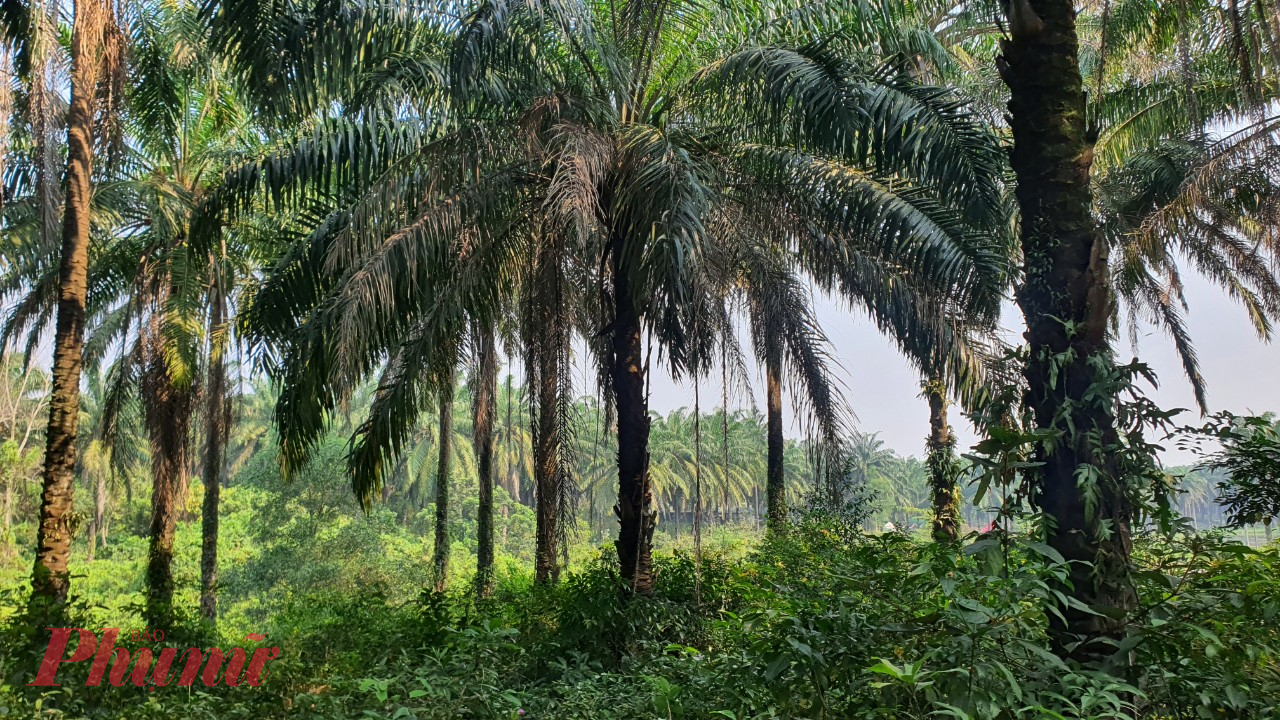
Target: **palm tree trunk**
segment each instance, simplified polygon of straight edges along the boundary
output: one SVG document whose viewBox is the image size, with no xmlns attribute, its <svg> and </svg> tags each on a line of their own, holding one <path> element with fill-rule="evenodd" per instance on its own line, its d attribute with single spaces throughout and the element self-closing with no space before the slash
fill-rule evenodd
<svg viewBox="0 0 1280 720">
<path fill-rule="evenodd" d="M 930 411 L 930 431 L 927 462 L 932 492 L 933 515 L 932 530 L 934 540 L 938 542 L 954 542 L 959 537 L 959 489 L 957 485 L 957 466 L 954 450 L 955 443 L 948 422 L 945 386 L 941 379 L 933 377 L 926 383 L 925 391 Z"/>
<path fill-rule="evenodd" d="M 676 491 L 674 494 L 674 509 L 673 538 L 676 543 L 678 543 L 680 534 L 680 522 L 683 509 L 684 500 L 680 492 Z"/>
<path fill-rule="evenodd" d="M 449 480 L 452 444 L 452 405 L 454 390 L 454 374 L 451 366 L 443 381 L 439 396 L 438 468 L 436 481 L 435 514 L 433 565 L 434 572 L 433 585 L 435 592 L 443 592 L 447 585 L 447 580 L 450 550 L 449 527 Z"/>
<path fill-rule="evenodd" d="M 185 471 L 189 419 L 191 410 L 189 392 L 176 387 L 170 378 L 163 354 L 150 353 L 143 390 L 151 446 L 152 510 L 149 532 L 149 549 L 147 575 L 146 617 L 151 627 L 168 627 L 173 617 L 174 582 L 172 568 L 174 539 L 180 502 L 181 475 Z"/>
<path fill-rule="evenodd" d="M 766 489 L 767 523 L 766 528 L 768 532 L 777 534 L 785 531 L 787 511 L 785 493 L 784 460 L 784 442 L 782 424 L 781 378 L 781 350 L 778 338 L 769 338 L 765 340 L 769 344 L 766 353 L 767 397 L 767 476 Z"/>
<path fill-rule="evenodd" d="M 106 518 L 106 475 L 99 475 L 93 489 L 93 530 L 98 533 L 102 543 L 102 550 L 106 550 L 106 533 L 108 522 Z"/>
<path fill-rule="evenodd" d="M 558 559 L 563 485 L 564 480 L 560 460 L 562 438 L 560 434 L 562 374 L 567 370 L 562 362 L 567 336 L 564 320 L 562 256 L 553 235 L 540 235 L 537 239 L 538 249 L 534 274 L 537 279 L 526 303 L 525 332 L 530 363 L 528 387 L 534 416 L 532 432 L 536 510 L 535 583 L 544 584 L 558 581 L 560 566 Z"/>
<path fill-rule="evenodd" d="M 478 485 L 477 540 L 477 561 L 476 592 L 479 597 L 489 597 L 493 588 L 494 539 L 493 516 L 493 427 L 496 409 L 497 360 L 494 334 L 492 326 L 486 326 L 478 334 L 478 352 L 477 379 L 473 401 L 473 431 L 477 457 Z"/>
<path fill-rule="evenodd" d="M 1052 444 L 1037 443 L 1035 458 L 1040 465 L 1038 505 L 1053 521 L 1046 532 L 1048 543 L 1072 563 L 1069 581 L 1062 589 L 1086 607 L 1109 610 L 1103 613 L 1064 608 L 1065 622 L 1051 613 L 1048 621 L 1057 651 L 1087 659 L 1106 651 L 1102 645 L 1077 640 L 1121 635 L 1125 616 L 1137 603 L 1130 577 L 1131 512 L 1114 457 L 1100 448 L 1118 446 L 1111 398 L 1095 389 L 1108 386 L 1111 355 L 1106 333 L 1112 310 L 1107 274 L 1107 247 L 1093 219 L 1090 180 L 1093 144 L 1085 125 L 1085 99 L 1078 63 L 1078 43 L 1073 0 L 1011 0 L 1010 9 L 1011 40 L 1004 45 L 1004 75 L 1012 93 L 1009 105 L 1014 142 L 1011 162 L 1016 175 L 1025 279 L 1016 296 L 1026 320 L 1030 356 L 1024 371 L 1028 384 L 1027 400 L 1039 427 L 1063 433 Z M 1083 489 L 1077 479 L 1081 467 L 1095 469 L 1097 487 Z M 1100 530 L 1104 522 L 1112 529 L 1103 540 Z M 1086 504 L 1086 489 L 1097 501 Z"/>
<path fill-rule="evenodd" d="M 645 369 L 642 354 L 642 328 L 631 285 L 621 259 L 623 251 L 621 237 L 615 237 L 611 254 L 613 285 L 614 316 L 611 341 L 612 353 L 610 370 L 617 414 L 619 491 L 615 510 L 620 526 L 616 547 L 619 556 L 621 576 L 627 589 L 633 594 L 643 596 L 653 594 L 652 555 L 652 536 L 655 526 L 651 489 L 648 477 L 648 443 L 650 427 L 645 389 Z"/>
<path fill-rule="evenodd" d="M 700 381 L 696 368 L 693 374 L 694 384 L 694 441 L 695 445 L 694 456 L 694 512 L 692 526 L 695 568 L 695 604 L 700 606 L 701 602 L 702 558 L 702 515 L 703 509 L 702 486 L 702 458 L 700 392 Z"/>
<path fill-rule="evenodd" d="M 537 395 L 537 421 L 533 441 L 536 499 L 535 582 L 540 584 L 557 582 L 559 573 L 558 553 L 561 476 L 559 465 L 560 440 L 559 433 L 559 369 L 557 343 L 546 341 L 545 337 L 535 343 L 537 369 L 536 388 L 531 388 Z"/>
<path fill-rule="evenodd" d="M 46 448 L 34 570 L 32 600 L 43 599 L 59 604 L 65 602 L 69 588 L 68 558 L 71 539 L 70 524 L 79 412 L 79 387 L 81 375 L 87 283 L 95 97 L 100 72 L 104 30 L 108 18 L 106 5 L 98 0 L 76 0 L 74 8 L 71 55 L 71 96 L 67 119 L 68 153 L 66 179 L 66 199 L 60 264 L 59 287 L 50 397 L 50 418 L 46 433 Z"/>
<path fill-rule="evenodd" d="M 210 321 L 210 344 L 205 421 L 206 444 L 203 471 L 204 498 L 202 504 L 201 582 L 200 609 L 202 618 L 209 623 L 217 623 L 217 599 L 216 594 L 220 492 L 222 480 L 225 445 L 227 437 L 226 370 L 223 356 L 222 335 L 224 331 L 224 298 L 219 287 L 215 284 L 210 294 L 212 303 Z"/>
</svg>

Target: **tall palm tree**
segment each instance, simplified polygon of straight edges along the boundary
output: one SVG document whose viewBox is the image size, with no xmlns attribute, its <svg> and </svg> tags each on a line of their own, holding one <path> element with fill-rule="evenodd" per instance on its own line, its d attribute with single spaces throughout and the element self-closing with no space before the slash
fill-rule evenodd
<svg viewBox="0 0 1280 720">
<path fill-rule="evenodd" d="M 287 303 L 287 321 L 261 323 L 262 335 L 283 339 L 280 425 L 286 465 L 302 459 L 324 425 L 324 412 L 389 353 L 383 394 L 352 448 L 353 476 L 376 479 L 408 428 L 428 379 L 418 374 L 437 339 L 456 332 L 464 307 L 487 320 L 510 300 L 503 279 L 537 233 L 560 234 L 602 309 L 599 347 L 617 417 L 619 556 L 624 584 L 636 595 L 651 592 L 652 487 L 648 475 L 647 334 L 673 371 L 682 373 L 690 358 L 688 298 L 716 224 L 743 221 L 798 255 L 806 272 L 861 299 L 925 334 L 937 325 L 943 307 L 901 302 L 906 293 L 943 297 L 968 294 L 983 275 L 972 270 L 994 260 L 967 223 L 996 205 L 998 153 L 956 99 L 869 59 L 883 49 L 878 28 L 851 3 L 803 13 L 798 5 L 770 3 L 744 11 L 632 1 L 613 12 L 607 5 L 486 2 L 411 13 L 337 5 L 317 10 L 301 37 L 268 32 L 233 47 L 248 77 L 296 77 L 286 101 L 317 115 L 312 131 L 262 161 L 259 173 L 241 175 L 233 190 L 240 199 L 268 190 L 280 208 L 300 207 L 333 177 L 344 179 L 326 219 L 286 265 L 289 278 L 306 278 Z M 249 0 L 219 5 L 215 34 L 248 38 L 263 15 Z M 303 69 L 322 52 L 358 49 L 349 75 L 331 83 Z M 382 50 L 357 38 L 380 34 Z"/>
<path fill-rule="evenodd" d="M 829 344 L 809 303 L 808 292 L 791 267 L 767 250 L 747 254 L 745 292 L 752 338 L 757 358 L 763 361 L 766 377 L 767 461 L 766 499 L 768 530 L 776 533 L 785 530 L 787 513 L 782 406 L 781 395 L 784 371 L 794 379 L 791 396 L 816 426 L 815 439 L 820 439 L 824 447 L 835 449 L 848 429 L 847 412 L 830 368 L 833 362 L 828 349 Z"/>
<path fill-rule="evenodd" d="M 1117 327 L 1116 303 L 1129 314 L 1131 331 L 1144 318 L 1172 336 L 1202 409 L 1206 407 L 1205 389 L 1183 320 L 1182 268 L 1190 266 L 1221 286 L 1246 309 L 1263 338 L 1280 306 L 1275 225 L 1277 120 L 1269 115 L 1275 93 L 1274 63 L 1258 60 L 1274 53 L 1274 35 L 1250 32 L 1245 24 L 1270 21 L 1260 3 L 1180 3 L 1148 8 L 1127 2 L 1102 16 L 1091 59 L 1091 77 L 1081 77 L 1074 9 L 1066 2 L 1010 4 L 1010 39 L 1003 46 L 1004 80 L 1009 84 L 1014 168 L 1018 181 L 1025 277 L 1018 299 L 1028 320 L 1031 360 L 1026 373 L 1037 424 L 1067 437 L 1039 447 L 1041 508 L 1055 520 L 1049 541 L 1069 559 L 1095 562 L 1091 578 L 1079 571 L 1072 579 L 1076 599 L 1087 605 L 1116 608 L 1113 613 L 1068 612 L 1065 622 L 1051 620 L 1060 645 L 1121 631 L 1119 616 L 1135 602 L 1128 575 L 1130 497 L 1123 470 L 1115 465 L 1114 395 L 1092 391 L 1107 380 L 1110 332 Z M 1083 656 L 1102 650 L 1074 644 Z M 1224 126 L 1233 128 L 1219 138 L 1210 129 Z M 1086 84 L 1094 99 L 1086 103 Z"/>
<path fill-rule="evenodd" d="M 202 478 L 204 493 L 202 508 L 201 589 L 200 603 L 201 617 L 210 622 L 217 622 L 217 559 L 220 493 L 225 469 L 226 447 L 229 439 L 230 411 L 227 382 L 226 359 L 227 332 L 225 280 L 219 277 L 218 260 L 211 258 L 212 276 L 208 294 L 210 309 L 208 328 L 207 382 L 204 389 L 206 406 L 204 415 L 205 447 Z"/>
<path fill-rule="evenodd" d="M 63 225 L 50 400 L 50 420 L 45 434 L 46 448 L 33 584 L 33 601 L 40 597 L 62 604 L 70 588 L 67 560 L 71 538 L 70 519 L 79 411 L 79 391 L 87 304 L 92 182 L 96 140 L 104 139 L 94 120 L 103 109 L 99 94 L 101 82 L 121 72 L 117 64 L 122 56 L 116 6 L 109 0 L 77 0 L 74 4 L 71 47 L 71 98 L 67 121 L 67 157 Z M 105 107 L 107 118 L 114 111 Z"/>
<path fill-rule="evenodd" d="M 571 270 L 564 235 L 553 233 L 536 233 L 533 239 L 533 261 L 531 270 L 522 285 L 523 303 L 521 326 L 524 347 L 530 416 L 534 419 L 531 428 L 536 509 L 535 583 L 557 582 L 560 568 L 559 547 L 566 524 L 571 518 L 565 506 L 571 483 L 572 466 L 567 455 L 571 447 L 570 405 L 573 399 L 570 350 L 573 327 L 572 307 L 575 301 L 567 276 Z"/>
</svg>

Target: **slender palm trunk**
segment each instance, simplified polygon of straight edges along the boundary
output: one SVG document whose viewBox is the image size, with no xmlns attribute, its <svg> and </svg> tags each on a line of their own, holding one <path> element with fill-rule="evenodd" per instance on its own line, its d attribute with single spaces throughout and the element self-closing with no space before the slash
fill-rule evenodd
<svg viewBox="0 0 1280 720">
<path fill-rule="evenodd" d="M 493 427 L 496 410 L 497 359 L 493 327 L 487 326 L 478 333 L 478 359 L 476 371 L 477 377 L 473 399 L 473 426 L 478 470 L 477 558 L 476 592 L 479 597 L 489 597 L 493 588 L 494 538 L 493 515 L 493 452 L 494 446 Z"/>
<path fill-rule="evenodd" d="M 611 256 L 613 283 L 614 316 L 611 341 L 612 353 L 610 370 L 617 414 L 619 491 L 615 510 L 620 526 L 616 547 L 619 556 L 621 576 L 627 589 L 635 595 L 651 595 L 653 590 L 652 537 L 656 524 L 652 506 L 652 493 L 648 476 L 648 443 L 650 426 L 645 389 L 645 369 L 642 354 L 642 327 L 626 268 L 622 267 L 622 238 L 614 238 Z"/>
<path fill-rule="evenodd" d="M 60 265 L 59 288 L 46 445 L 35 563 L 33 573 L 33 601 L 42 598 L 61 605 L 66 599 L 69 588 L 68 558 L 71 540 L 70 517 L 73 511 L 72 499 L 79 411 L 79 387 L 81 375 L 87 284 L 95 97 L 101 68 L 104 28 L 107 21 L 107 7 L 99 0 L 76 0 L 74 10 L 71 55 L 71 96 L 67 119 L 68 153 L 66 179 L 66 199 Z"/>
<path fill-rule="evenodd" d="M 528 339 L 528 354 L 531 361 L 528 386 L 533 410 L 533 450 L 536 511 L 535 582 L 541 584 L 558 582 L 560 567 L 558 558 L 562 516 L 561 509 L 564 479 L 560 461 L 561 445 L 561 395 L 567 334 L 564 322 L 562 259 L 558 245 L 549 235 L 538 238 L 539 248 L 535 273 L 538 279 L 527 304 L 525 322 Z"/>
<path fill-rule="evenodd" d="M 1078 43 L 1073 0 L 1011 0 L 1010 10 L 1011 39 L 1004 48 L 1014 146 L 1010 161 L 1016 174 L 1025 280 L 1016 297 L 1026 319 L 1029 360 L 1024 371 L 1028 384 L 1027 400 L 1039 427 L 1062 433 L 1051 443 L 1038 443 L 1034 459 L 1040 463 L 1037 505 L 1049 518 L 1047 542 L 1072 563 L 1069 581 L 1062 590 L 1096 612 L 1064 608 L 1065 621 L 1050 613 L 1050 628 L 1057 650 L 1085 659 L 1106 652 L 1102 646 L 1076 640 L 1121 635 L 1125 616 L 1137 601 L 1130 577 L 1131 512 L 1114 457 L 1102 448 L 1118 446 L 1111 397 L 1095 391 L 1108 385 L 1111 356 L 1106 333 L 1112 310 L 1107 278 L 1107 247 L 1092 218 L 1090 176 L 1093 148 L 1085 123 L 1085 99 L 1078 63 Z M 1080 468 L 1095 470 L 1096 487 L 1082 487 Z"/>
<path fill-rule="evenodd" d="M 925 391 L 930 411 L 930 433 L 927 444 L 927 463 L 932 494 L 933 514 L 932 531 L 934 540 L 938 542 L 954 541 L 959 537 L 960 499 L 957 483 L 958 468 L 954 450 L 955 442 L 948 422 L 945 386 L 940 379 L 934 377 L 926 384 Z"/>
<path fill-rule="evenodd" d="M 189 420 L 191 412 L 190 391 L 175 386 L 170 377 L 164 356 L 152 348 L 145 371 L 143 394 L 151 447 L 152 509 L 149 531 L 149 548 L 147 574 L 146 616 L 152 627 L 167 627 L 173 617 L 174 580 L 172 568 L 176 522 L 181 503 L 180 493 L 181 477 L 187 466 L 186 458 Z"/>
<path fill-rule="evenodd" d="M 433 584 L 435 592 L 443 592 L 447 585 L 450 548 L 449 527 L 449 493 L 452 440 L 452 405 L 454 390 L 454 375 L 451 367 L 442 384 L 439 397 L 438 468 L 436 482 L 433 566 L 434 571 Z"/>
<path fill-rule="evenodd" d="M 680 523 L 684 505 L 684 499 L 680 491 L 675 491 L 673 500 L 674 510 L 673 537 L 674 541 L 678 543 L 680 534 Z"/>
<path fill-rule="evenodd" d="M 203 470 L 204 495 L 202 509 L 201 583 L 200 608 L 202 618 L 211 623 L 217 623 L 217 599 L 216 595 L 220 493 L 227 433 L 226 370 L 221 339 L 224 331 L 224 298 L 216 283 L 210 294 L 212 302 L 210 321 L 210 348 L 205 416 L 206 443 Z"/>
<path fill-rule="evenodd" d="M 94 528 L 100 539 L 102 549 L 106 549 L 108 545 L 108 523 L 107 504 L 108 496 L 106 475 L 98 475 L 95 485 L 94 518 Z"/>
<path fill-rule="evenodd" d="M 702 532 L 703 510 L 702 485 L 702 455 L 700 397 L 700 380 L 695 367 L 694 378 L 694 497 L 694 509 L 692 529 L 694 548 L 695 572 L 695 604 L 701 605 L 702 553 Z"/>
<path fill-rule="evenodd" d="M 766 353 L 767 397 L 767 480 L 766 484 L 767 532 L 780 533 L 785 531 L 787 511 L 785 492 L 784 461 L 784 442 L 782 424 L 781 376 L 781 350 L 775 337 L 765 340 L 769 344 Z"/>
</svg>

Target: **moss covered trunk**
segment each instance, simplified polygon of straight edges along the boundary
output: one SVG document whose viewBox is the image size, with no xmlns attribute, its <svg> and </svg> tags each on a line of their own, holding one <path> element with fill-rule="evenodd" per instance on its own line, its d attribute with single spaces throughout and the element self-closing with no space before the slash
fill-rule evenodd
<svg viewBox="0 0 1280 720">
<path fill-rule="evenodd" d="M 925 392 L 930 411 L 930 433 L 927 443 L 927 463 L 930 480 L 933 513 L 932 532 L 934 539 L 939 542 L 955 541 L 959 537 L 960 514 L 960 497 L 957 482 L 959 470 L 954 448 L 955 441 L 948 423 L 945 387 L 941 380 L 935 377 L 926 384 Z"/>
<path fill-rule="evenodd" d="M 1014 143 L 1011 160 L 1016 175 L 1025 279 L 1016 296 L 1025 317 L 1030 356 L 1025 369 L 1028 402 L 1038 426 L 1058 433 L 1054 440 L 1037 444 L 1035 458 L 1040 464 L 1036 505 L 1047 515 L 1047 542 L 1073 564 L 1068 584 L 1062 590 L 1098 612 L 1066 609 L 1064 621 L 1050 613 L 1051 632 L 1059 652 L 1090 658 L 1107 651 L 1089 640 L 1119 635 L 1125 614 L 1136 602 L 1130 579 L 1130 510 L 1110 447 L 1115 447 L 1114 398 L 1106 389 L 1112 364 L 1106 329 L 1112 313 L 1108 287 L 1106 246 L 1096 226 L 1091 207 L 1090 176 L 1093 149 L 1085 121 L 1085 99 L 1079 67 L 1074 3 L 1068 0 L 1014 0 L 1009 4 L 1012 40 L 1005 43 L 1002 73 L 1012 92 L 1009 104 Z"/>
</svg>

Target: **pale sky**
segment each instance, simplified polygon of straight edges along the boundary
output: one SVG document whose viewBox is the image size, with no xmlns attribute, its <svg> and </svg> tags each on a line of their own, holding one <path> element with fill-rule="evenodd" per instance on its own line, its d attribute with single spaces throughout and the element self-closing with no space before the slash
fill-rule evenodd
<svg viewBox="0 0 1280 720">
<path fill-rule="evenodd" d="M 922 455 L 928 427 L 928 406 L 919 393 L 919 377 L 860 310 L 848 310 L 841 302 L 819 297 L 817 304 L 819 318 L 831 341 L 846 388 L 846 396 L 857 418 L 858 430 L 879 433 L 886 446 L 901 455 Z M 1242 309 L 1197 275 L 1190 272 L 1184 274 L 1189 330 L 1199 353 L 1202 374 L 1206 378 L 1211 411 L 1226 410 L 1245 415 L 1280 410 L 1280 344 L 1259 341 Z M 1125 338 L 1118 345 L 1118 358 L 1125 362 L 1136 354 L 1155 370 L 1161 387 L 1147 393 L 1161 408 L 1187 408 L 1178 421 L 1182 424 L 1197 424 L 1201 421 L 1171 342 L 1158 332 L 1147 332 L 1136 351 Z M 651 409 L 661 413 L 693 405 L 692 387 L 675 384 L 654 361 L 656 371 L 651 379 Z M 731 394 L 729 404 L 732 409 L 753 405 L 763 409 L 762 376 L 753 365 L 751 381 L 754 398 Z M 951 416 L 961 452 L 966 450 L 978 439 L 971 425 L 953 409 Z M 1021 341 L 1021 315 L 1010 302 L 1002 317 L 1010 341 Z M 703 405 L 708 411 L 719 406 L 721 393 L 717 377 L 702 386 Z M 1191 463 L 1195 456 L 1168 445 L 1161 459 L 1170 466 Z M 46 339 L 36 357 L 46 368 L 50 363 L 50 342 Z M 784 395 L 784 407 L 790 423 L 789 436 L 799 434 L 791 418 L 790 399 Z M 579 364 L 577 378 L 579 392 L 589 392 Z"/>
<path fill-rule="evenodd" d="M 834 346 L 834 354 L 842 366 L 848 397 L 862 431 L 879 432 L 887 447 L 903 455 L 922 455 L 929 422 L 927 404 L 919 395 L 919 377 L 860 310 L 849 311 L 833 300 L 819 299 L 819 317 Z M 1280 344 L 1260 342 L 1242 309 L 1205 281 L 1190 272 L 1185 276 L 1189 329 L 1199 353 L 1202 373 L 1208 384 L 1208 399 L 1212 410 L 1229 410 L 1238 414 L 1280 411 Z M 1182 424 L 1200 423 L 1192 392 L 1170 341 L 1154 330 L 1139 338 L 1140 346 L 1132 349 L 1126 336 L 1118 345 L 1118 360 L 1127 361 L 1135 354 L 1154 369 L 1161 387 L 1147 393 L 1161 408 L 1189 408 L 1179 419 Z M 682 406 L 692 406 L 692 388 L 677 385 L 659 371 L 652 379 L 651 407 L 662 414 Z M 976 439 L 973 428 L 953 411 L 960 450 L 966 450 Z M 1012 305 L 1004 312 L 1004 323 L 1013 339 L 1020 340 L 1021 317 Z M 1168 464 L 1188 464 L 1194 457 L 1169 446 L 1162 458 Z M 703 386 L 703 405 L 719 406 L 720 390 L 718 381 L 711 387 Z M 752 380 L 756 406 L 763 408 L 762 380 L 754 370 Z M 750 405 L 751 398 L 730 396 L 730 407 Z M 790 414 L 789 399 L 784 399 L 785 410 Z"/>
</svg>

